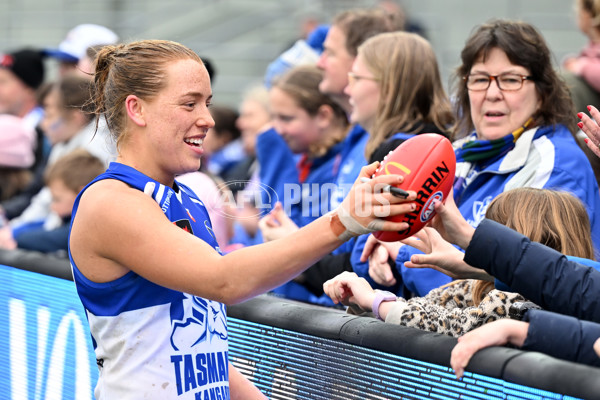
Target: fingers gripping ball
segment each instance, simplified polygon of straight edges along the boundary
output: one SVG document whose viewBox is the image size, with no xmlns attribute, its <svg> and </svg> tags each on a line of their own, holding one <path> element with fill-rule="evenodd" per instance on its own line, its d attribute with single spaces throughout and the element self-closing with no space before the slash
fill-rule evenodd
<svg viewBox="0 0 600 400">
<path fill-rule="evenodd" d="M 434 200 L 445 201 L 451 189 L 454 180 L 456 165 L 456 159 L 450 140 L 438 134 L 421 134 L 408 139 L 387 155 L 373 176 L 392 174 L 402 175 L 405 179 L 395 187 L 405 190 L 411 190 L 417 192 L 416 209 L 410 213 L 387 218 L 395 222 L 407 222 L 410 226 L 406 230 L 394 232 L 379 231 L 374 233 L 376 238 L 383 241 L 397 241 L 413 235 L 425 226 L 428 221 L 434 216 Z"/>
</svg>

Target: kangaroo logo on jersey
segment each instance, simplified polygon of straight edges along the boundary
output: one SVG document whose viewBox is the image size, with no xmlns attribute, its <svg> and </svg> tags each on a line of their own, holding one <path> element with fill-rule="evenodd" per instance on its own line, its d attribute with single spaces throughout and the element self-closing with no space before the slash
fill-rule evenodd
<svg viewBox="0 0 600 400">
<path fill-rule="evenodd" d="M 473 210 L 473 220 L 467 221 L 473 226 L 477 226 L 485 217 L 486 212 L 489 205 L 494 198 L 491 196 L 487 196 L 481 201 L 475 201 L 472 208 Z"/>
<path fill-rule="evenodd" d="M 194 390 L 196 399 L 230 399 L 228 383 L 228 370 L 227 333 L 225 305 L 217 302 L 190 295 L 185 293 L 180 301 L 172 302 L 171 309 L 172 330 L 171 337 L 171 345 L 174 351 L 171 356 L 171 361 L 174 373 L 175 385 L 178 396 Z"/>
<path fill-rule="evenodd" d="M 184 294 L 185 297 L 176 309 L 172 309 L 174 313 L 183 313 L 183 315 L 177 317 L 172 314 L 172 326 L 171 343 L 174 350 L 181 351 L 189 350 L 200 343 L 207 340 L 211 341 L 214 336 L 224 340 L 228 338 L 227 331 L 225 305 L 218 302 L 209 300 L 199 297 Z M 186 303 L 191 304 L 191 307 L 186 307 Z"/>
</svg>

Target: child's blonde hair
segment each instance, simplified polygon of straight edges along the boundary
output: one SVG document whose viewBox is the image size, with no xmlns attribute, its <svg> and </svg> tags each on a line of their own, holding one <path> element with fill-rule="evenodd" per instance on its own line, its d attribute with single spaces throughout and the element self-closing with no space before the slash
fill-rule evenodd
<svg viewBox="0 0 600 400">
<path fill-rule="evenodd" d="M 584 204 L 576 197 L 570 193 L 556 190 L 523 187 L 510 190 L 499 195 L 490 203 L 486 212 L 486 218 L 493 220 L 519 232 L 533 241 L 538 242 L 554 249 L 564 254 L 589 259 L 595 259 L 594 249 L 589 218 Z M 473 286 L 473 300 L 477 305 L 494 286 L 492 282 L 480 281 Z"/>
</svg>

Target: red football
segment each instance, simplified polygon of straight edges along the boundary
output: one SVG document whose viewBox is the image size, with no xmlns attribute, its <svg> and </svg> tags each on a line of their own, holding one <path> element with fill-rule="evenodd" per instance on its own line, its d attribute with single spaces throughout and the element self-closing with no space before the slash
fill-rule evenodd
<svg viewBox="0 0 600 400">
<path fill-rule="evenodd" d="M 409 223 L 409 228 L 402 231 L 379 231 L 374 233 L 376 238 L 383 241 L 397 241 L 413 235 L 425 226 L 435 213 L 433 204 L 434 200 L 445 201 L 452 187 L 454 179 L 456 166 L 456 160 L 453 148 L 450 141 L 441 135 L 428 133 L 414 136 L 402 143 L 385 157 L 373 177 L 385 174 L 396 174 L 404 176 L 404 181 L 395 186 L 402 189 L 414 191 L 418 194 L 415 202 L 417 206 L 414 212 L 387 218 L 396 222 L 405 222 Z"/>
</svg>

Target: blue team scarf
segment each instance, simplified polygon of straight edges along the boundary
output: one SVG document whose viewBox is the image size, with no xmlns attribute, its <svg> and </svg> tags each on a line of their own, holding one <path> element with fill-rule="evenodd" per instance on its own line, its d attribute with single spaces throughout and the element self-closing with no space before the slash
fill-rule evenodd
<svg viewBox="0 0 600 400">
<path fill-rule="evenodd" d="M 530 118 L 519 128 L 510 134 L 498 139 L 492 140 L 471 140 L 466 142 L 459 148 L 455 150 L 456 162 L 467 162 L 474 163 L 495 158 L 497 156 L 505 154 L 514 148 L 516 142 L 521 135 L 531 123 L 532 119 Z"/>
<path fill-rule="evenodd" d="M 501 138 L 493 140 L 478 140 L 476 139 L 467 141 L 459 148 L 455 150 L 456 160 L 457 163 L 469 163 L 461 168 L 456 170 L 456 174 L 454 184 L 454 196 L 457 200 L 466 186 L 466 179 L 473 163 L 481 163 L 489 160 L 493 160 L 504 155 L 514 148 L 517 140 L 532 122 L 534 118 L 530 118 L 520 127 L 511 133 Z M 476 137 L 476 133 L 472 133 L 472 137 Z"/>
</svg>

